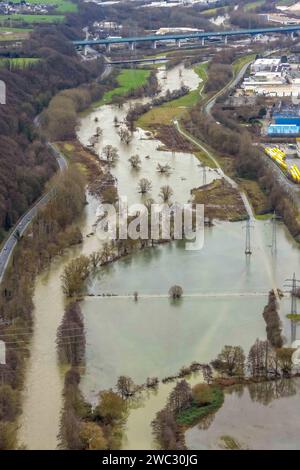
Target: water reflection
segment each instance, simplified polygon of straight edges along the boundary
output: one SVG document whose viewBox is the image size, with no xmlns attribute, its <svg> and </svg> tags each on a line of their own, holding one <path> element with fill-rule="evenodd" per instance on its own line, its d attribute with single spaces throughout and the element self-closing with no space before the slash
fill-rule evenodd
<svg viewBox="0 0 300 470">
<path fill-rule="evenodd" d="M 234 387 L 225 390 L 225 400 L 222 408 L 208 421 L 191 429 L 186 432 L 186 442 L 189 449 L 220 449 L 224 447 L 224 437 L 231 439 L 243 448 L 256 449 L 299 449 L 300 415 L 299 403 L 300 385 L 300 378 L 295 378 Z"/>
</svg>

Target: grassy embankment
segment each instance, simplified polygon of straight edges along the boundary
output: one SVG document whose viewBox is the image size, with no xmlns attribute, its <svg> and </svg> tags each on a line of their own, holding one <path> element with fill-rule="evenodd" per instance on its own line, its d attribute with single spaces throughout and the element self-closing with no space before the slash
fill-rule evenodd
<svg viewBox="0 0 300 470">
<path fill-rule="evenodd" d="M 123 69 L 119 74 L 116 79 L 118 86 L 113 89 L 108 91 L 103 95 L 102 99 L 93 103 L 93 108 L 96 108 L 105 104 L 110 104 L 114 96 L 124 96 L 131 91 L 136 89 L 146 84 L 151 72 L 150 70 L 138 69 Z"/>
<path fill-rule="evenodd" d="M 201 406 L 194 400 L 190 406 L 177 414 L 176 419 L 177 423 L 184 427 L 185 429 L 193 426 L 206 417 L 211 414 L 215 412 L 223 405 L 224 399 L 224 392 L 220 387 L 216 386 L 212 386 L 212 400 L 209 404 Z"/>
<path fill-rule="evenodd" d="M 161 106 L 152 109 L 140 117 L 137 122 L 137 125 L 145 129 L 152 130 L 157 126 L 171 124 L 175 118 L 180 118 L 180 116 L 190 108 L 195 105 L 202 95 L 202 93 L 207 76 L 206 69 L 207 71 L 207 62 L 194 67 L 195 72 L 197 73 L 202 80 L 197 90 L 193 90 L 186 95 L 182 97 L 166 103 Z"/>
</svg>

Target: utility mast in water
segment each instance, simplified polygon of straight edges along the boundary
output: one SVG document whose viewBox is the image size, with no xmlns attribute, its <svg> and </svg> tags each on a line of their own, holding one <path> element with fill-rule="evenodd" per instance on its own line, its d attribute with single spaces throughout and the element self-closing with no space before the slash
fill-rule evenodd
<svg viewBox="0 0 300 470">
<path fill-rule="evenodd" d="M 275 253 L 277 250 L 277 232 L 276 219 L 276 215 L 275 210 L 271 219 L 272 225 L 272 240 L 271 249 L 272 253 Z"/>
<path fill-rule="evenodd" d="M 246 228 L 246 232 L 245 249 L 245 253 L 246 255 L 250 255 L 252 254 L 251 247 L 251 230 L 252 226 L 250 223 L 250 218 L 248 218 L 246 224 L 247 225 L 243 228 Z"/>
<path fill-rule="evenodd" d="M 206 168 L 204 165 L 203 170 L 203 185 L 204 187 L 207 183 L 206 174 Z"/>
<path fill-rule="evenodd" d="M 288 279 L 285 281 L 289 284 L 284 284 L 290 287 L 291 287 L 291 307 L 290 311 L 291 319 L 291 342 L 293 343 L 296 339 L 297 314 L 297 285 L 300 281 L 296 279 L 295 273 L 294 272 L 292 279 Z"/>
</svg>

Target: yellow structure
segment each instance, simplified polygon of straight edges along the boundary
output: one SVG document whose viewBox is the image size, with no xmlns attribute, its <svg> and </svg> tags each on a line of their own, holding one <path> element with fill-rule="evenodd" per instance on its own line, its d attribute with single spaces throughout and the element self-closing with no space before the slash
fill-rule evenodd
<svg viewBox="0 0 300 470">
<path fill-rule="evenodd" d="M 295 163 L 294 166 L 293 164 L 289 170 L 289 174 L 291 178 L 294 182 L 299 184 L 300 182 L 300 171 L 297 165 Z"/>
<path fill-rule="evenodd" d="M 285 161 L 286 155 L 283 151 L 276 147 L 272 148 L 270 147 L 265 147 L 265 153 L 273 159 L 283 170 L 287 170 L 289 168 L 288 167 Z"/>
</svg>

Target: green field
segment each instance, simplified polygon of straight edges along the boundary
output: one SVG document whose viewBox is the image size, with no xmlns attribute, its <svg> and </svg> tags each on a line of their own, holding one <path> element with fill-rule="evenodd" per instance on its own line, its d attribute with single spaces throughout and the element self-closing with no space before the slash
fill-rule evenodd
<svg viewBox="0 0 300 470">
<path fill-rule="evenodd" d="M 30 25 L 34 24 L 38 24 L 59 22 L 63 21 L 64 17 L 63 15 L 30 15 L 15 14 L 11 15 L 0 15 L 0 25 L 4 26 L 9 24 L 9 26 L 14 25 L 25 23 Z"/>
<path fill-rule="evenodd" d="M 33 29 L 31 28 L 20 28 L 0 27 L 0 34 L 3 33 L 7 32 L 16 33 L 25 33 L 33 31 Z"/>
<path fill-rule="evenodd" d="M 249 62 L 255 59 L 256 55 L 257 54 L 249 54 L 244 56 L 243 56 L 233 62 L 232 66 L 234 74 L 235 77 L 237 74 L 247 62 Z"/>
<path fill-rule="evenodd" d="M 117 77 L 117 81 L 119 86 L 111 90 L 104 94 L 103 98 L 98 102 L 94 104 L 94 107 L 100 106 L 104 104 L 109 104 L 114 96 L 123 96 L 132 90 L 136 89 L 146 84 L 150 74 L 150 70 L 136 69 L 123 69 Z"/>
<path fill-rule="evenodd" d="M 0 41 L 12 41 L 23 40 L 27 38 L 32 29 L 18 28 L 0 27 Z"/>
<path fill-rule="evenodd" d="M 8 66 L 12 68 L 13 69 L 23 69 L 36 64 L 40 61 L 40 59 L 34 58 L 12 58 L 10 59 L 0 59 L 0 67 Z"/>
<path fill-rule="evenodd" d="M 78 8 L 76 4 L 69 0 L 27 0 L 27 3 L 34 4 L 39 4 L 41 3 L 47 5 L 51 5 L 56 6 L 55 11 L 55 13 L 66 13 L 75 12 L 79 9 Z M 20 0 L 10 0 L 14 3 L 19 3 Z"/>
<path fill-rule="evenodd" d="M 153 108 L 139 118 L 137 123 L 139 127 L 146 129 L 163 124 L 169 125 L 175 118 L 179 118 L 185 110 L 195 105 L 200 98 L 203 98 L 202 93 L 207 77 L 206 69 L 207 70 L 208 63 L 203 63 L 194 67 L 194 71 L 198 74 L 202 81 L 199 85 L 198 89 L 194 90 L 179 98 L 166 103 L 160 106 Z"/>
<path fill-rule="evenodd" d="M 244 8 L 246 11 L 250 11 L 253 10 L 258 7 L 263 5 L 265 2 L 265 0 L 257 0 L 252 2 L 251 2 L 245 5 Z"/>
</svg>

